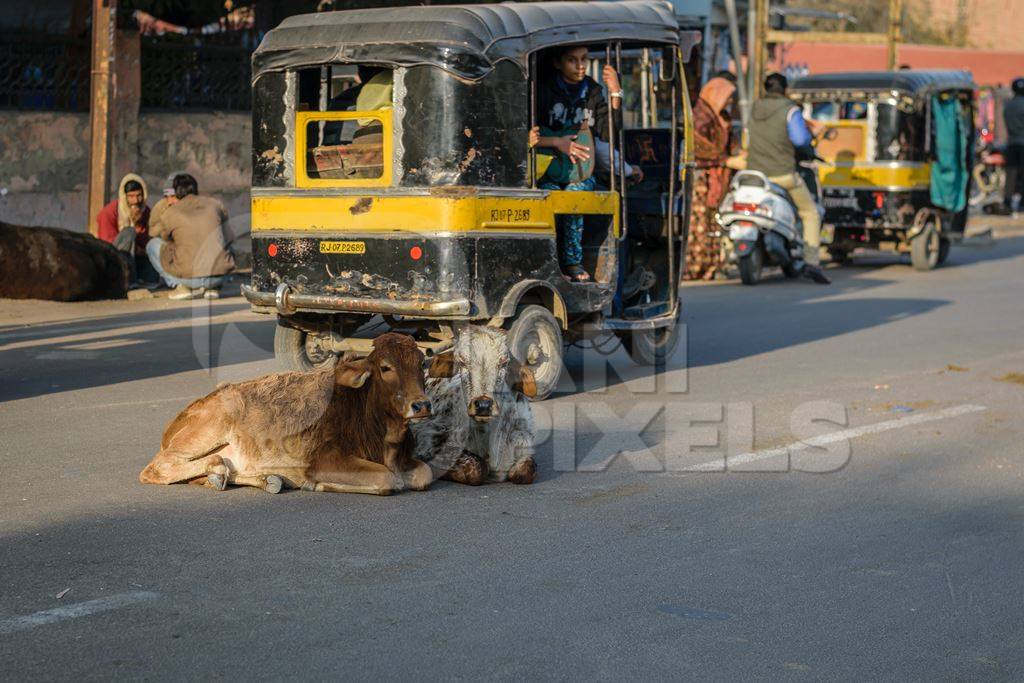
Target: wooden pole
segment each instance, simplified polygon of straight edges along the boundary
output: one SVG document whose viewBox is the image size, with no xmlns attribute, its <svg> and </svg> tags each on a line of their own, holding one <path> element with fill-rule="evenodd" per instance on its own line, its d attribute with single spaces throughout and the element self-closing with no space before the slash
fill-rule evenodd
<svg viewBox="0 0 1024 683">
<path fill-rule="evenodd" d="M 740 39 L 738 19 L 735 0 L 725 0 L 727 14 L 729 26 L 729 32 L 732 50 L 737 72 L 737 90 L 742 122 L 745 130 L 749 124 L 750 102 L 749 92 L 747 86 L 748 79 L 747 75 L 752 61 L 748 58 L 747 72 L 743 69 L 742 56 L 742 47 Z"/>
<path fill-rule="evenodd" d="M 895 70 L 897 66 L 898 52 L 898 43 L 902 40 L 901 31 L 902 0 L 889 0 L 888 29 L 887 41 L 888 45 L 888 70 Z"/>
<path fill-rule="evenodd" d="M 94 0 L 92 18 L 90 127 L 90 147 L 88 194 L 88 225 L 91 233 L 96 236 L 98 229 L 96 216 L 105 204 L 110 178 L 110 100 L 111 96 L 114 52 L 114 34 L 116 27 L 116 0 Z"/>
<path fill-rule="evenodd" d="M 750 95 L 752 100 L 756 100 L 763 96 L 763 83 L 767 62 L 770 23 L 769 19 L 770 5 L 769 0 L 750 0 L 756 3 L 756 11 L 757 25 L 755 54 L 749 57 L 751 62 L 750 66 L 754 88 Z"/>
</svg>

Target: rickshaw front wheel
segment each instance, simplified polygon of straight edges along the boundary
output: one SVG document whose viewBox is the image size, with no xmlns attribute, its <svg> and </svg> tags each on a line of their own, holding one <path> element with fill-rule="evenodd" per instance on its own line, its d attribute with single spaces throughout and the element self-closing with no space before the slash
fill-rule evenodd
<svg viewBox="0 0 1024 683">
<path fill-rule="evenodd" d="M 284 325 L 279 322 L 275 332 L 274 345 L 275 357 L 283 370 L 304 372 L 323 367 L 334 362 L 335 354 L 321 345 L 318 338 L 303 331 Z"/>
<path fill-rule="evenodd" d="M 536 394 L 529 400 L 540 401 L 548 397 L 555 389 L 563 368 L 563 344 L 560 325 L 551 312 L 539 305 L 528 305 L 520 307 L 508 328 L 508 344 L 513 356 L 533 372 L 536 384 Z"/>
<path fill-rule="evenodd" d="M 921 232 L 911 239 L 911 262 L 914 269 L 921 271 L 928 271 L 934 269 L 940 262 L 940 255 L 942 243 L 941 234 L 936 230 L 933 222 L 929 221 Z"/>
<path fill-rule="evenodd" d="M 624 348 L 636 364 L 643 366 L 664 365 L 678 346 L 679 332 L 678 320 L 671 325 L 666 327 L 649 330 L 636 330 L 623 335 L 622 342 Z"/>
</svg>

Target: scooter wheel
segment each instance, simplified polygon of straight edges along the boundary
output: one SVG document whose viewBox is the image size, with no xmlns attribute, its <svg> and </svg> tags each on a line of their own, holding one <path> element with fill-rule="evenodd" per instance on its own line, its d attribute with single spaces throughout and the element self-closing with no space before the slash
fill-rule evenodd
<svg viewBox="0 0 1024 683">
<path fill-rule="evenodd" d="M 763 254 L 762 249 L 758 248 L 753 250 L 750 254 L 740 258 L 738 263 L 741 280 L 745 285 L 753 285 L 759 282 L 763 268 Z"/>
</svg>

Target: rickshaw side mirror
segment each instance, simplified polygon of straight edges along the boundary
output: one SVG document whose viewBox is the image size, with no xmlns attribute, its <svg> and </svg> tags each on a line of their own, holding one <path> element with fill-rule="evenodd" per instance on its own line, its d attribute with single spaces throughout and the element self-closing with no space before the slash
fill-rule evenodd
<svg viewBox="0 0 1024 683">
<path fill-rule="evenodd" d="M 676 52 L 674 47 L 664 47 L 662 50 L 662 56 L 659 74 L 659 80 L 665 82 L 670 82 L 675 80 L 676 76 L 675 72 L 676 68 L 675 56 Z"/>
</svg>

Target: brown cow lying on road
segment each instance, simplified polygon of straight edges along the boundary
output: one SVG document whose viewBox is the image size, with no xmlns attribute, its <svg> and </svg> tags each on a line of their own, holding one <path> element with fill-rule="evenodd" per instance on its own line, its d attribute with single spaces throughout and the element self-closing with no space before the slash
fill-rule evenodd
<svg viewBox="0 0 1024 683">
<path fill-rule="evenodd" d="M 411 337 L 390 332 L 375 339 L 370 355 L 359 360 L 343 359 L 334 367 L 303 373 L 292 372 L 269 375 L 247 382 L 226 385 L 188 406 L 166 427 L 161 450 L 139 476 L 142 483 L 171 484 L 206 478 L 207 483 L 222 491 L 228 484 L 255 486 L 276 494 L 284 486 L 306 490 L 387 495 L 406 487 L 424 491 L 432 481 L 430 466 L 414 458 L 415 445 L 408 423 L 430 416 L 430 403 L 424 393 L 423 356 Z"/>
</svg>

